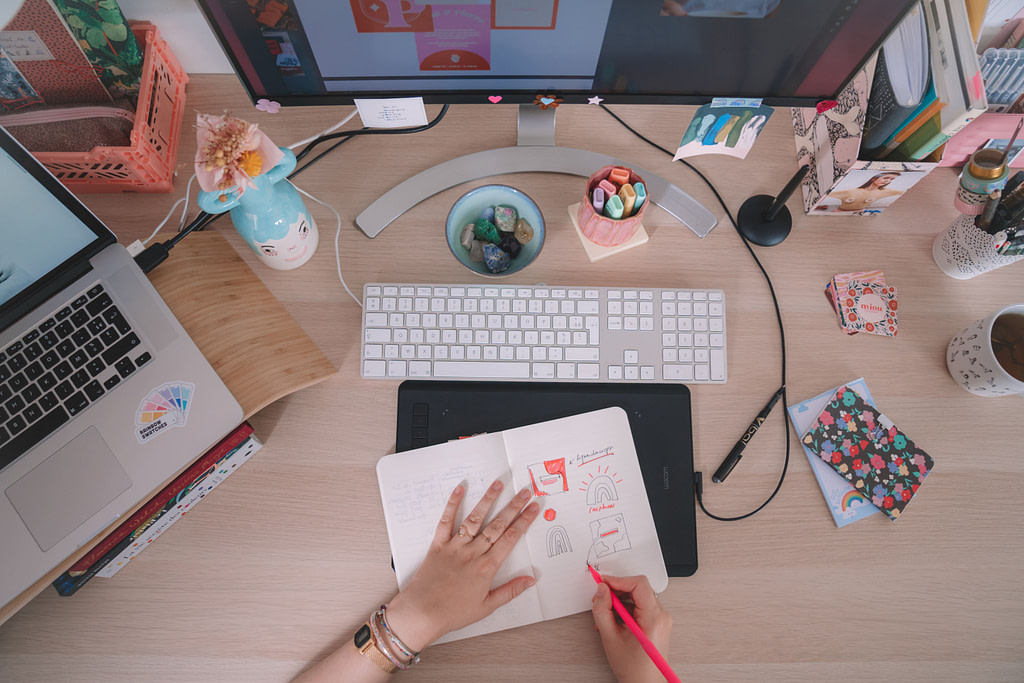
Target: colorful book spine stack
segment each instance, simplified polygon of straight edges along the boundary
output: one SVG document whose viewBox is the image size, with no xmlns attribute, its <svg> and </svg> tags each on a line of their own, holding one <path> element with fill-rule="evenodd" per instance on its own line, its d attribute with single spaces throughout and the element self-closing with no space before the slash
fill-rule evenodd
<svg viewBox="0 0 1024 683">
<path fill-rule="evenodd" d="M 112 576 L 203 498 L 257 451 L 263 444 L 254 436 L 252 427 L 247 423 L 243 423 L 150 500 L 57 579 L 52 584 L 60 596 L 70 596 L 96 575 Z"/>
</svg>

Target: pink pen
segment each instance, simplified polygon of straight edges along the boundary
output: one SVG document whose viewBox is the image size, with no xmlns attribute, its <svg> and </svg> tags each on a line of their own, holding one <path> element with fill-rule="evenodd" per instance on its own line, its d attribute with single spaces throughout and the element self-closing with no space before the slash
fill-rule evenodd
<svg viewBox="0 0 1024 683">
<path fill-rule="evenodd" d="M 644 633 L 632 616 L 613 591 L 610 591 L 613 607 L 628 628 L 638 640 L 645 652 L 665 678 L 672 683 L 681 683 L 679 678 L 662 655 Z M 588 568 L 595 582 L 599 584 L 603 582 L 601 575 L 588 562 Z"/>
</svg>

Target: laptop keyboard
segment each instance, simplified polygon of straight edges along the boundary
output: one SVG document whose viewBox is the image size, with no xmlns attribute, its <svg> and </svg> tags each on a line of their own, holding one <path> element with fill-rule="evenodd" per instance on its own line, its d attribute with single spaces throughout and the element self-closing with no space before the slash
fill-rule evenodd
<svg viewBox="0 0 1024 683">
<path fill-rule="evenodd" d="M 56 313 L 0 351 L 0 469 L 5 467 L 113 388 L 152 358 L 126 319 L 99 283 L 71 300 Z"/>
</svg>

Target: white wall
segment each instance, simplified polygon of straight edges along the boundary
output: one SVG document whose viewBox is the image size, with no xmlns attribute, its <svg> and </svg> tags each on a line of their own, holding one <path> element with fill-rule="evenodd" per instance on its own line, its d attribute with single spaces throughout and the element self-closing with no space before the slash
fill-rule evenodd
<svg viewBox="0 0 1024 683">
<path fill-rule="evenodd" d="M 128 20 L 145 20 L 154 24 L 186 72 L 190 74 L 211 73 L 234 73 L 230 63 L 223 53 L 215 36 L 208 26 L 204 16 L 192 0 L 119 0 L 119 5 Z"/>
</svg>

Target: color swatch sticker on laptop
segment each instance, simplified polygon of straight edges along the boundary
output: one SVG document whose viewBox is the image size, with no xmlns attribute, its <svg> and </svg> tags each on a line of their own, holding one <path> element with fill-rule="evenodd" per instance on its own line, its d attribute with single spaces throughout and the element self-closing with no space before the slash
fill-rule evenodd
<svg viewBox="0 0 1024 683">
<path fill-rule="evenodd" d="M 150 392 L 141 402 L 136 415 L 136 435 L 140 443 L 145 443 L 150 439 L 170 427 L 183 427 L 186 423 L 195 385 L 185 382 L 173 382 L 161 385 Z"/>
</svg>

